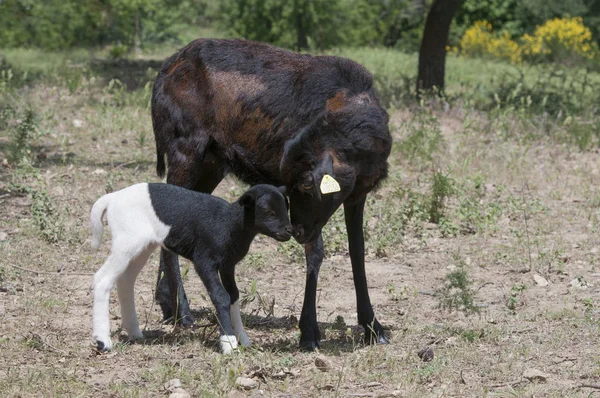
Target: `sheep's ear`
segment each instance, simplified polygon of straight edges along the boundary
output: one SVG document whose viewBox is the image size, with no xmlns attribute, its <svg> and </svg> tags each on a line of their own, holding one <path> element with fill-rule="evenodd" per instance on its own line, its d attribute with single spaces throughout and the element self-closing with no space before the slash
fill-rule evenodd
<svg viewBox="0 0 600 398">
<path fill-rule="evenodd" d="M 341 189 L 338 182 L 334 179 L 333 158 L 329 152 L 325 152 L 321 158 L 321 160 L 317 166 L 312 171 L 314 183 L 314 190 L 320 200 L 322 194 L 326 195 L 340 191 Z"/>
<path fill-rule="evenodd" d="M 315 154 L 312 140 L 310 139 L 311 131 L 314 127 L 314 122 L 304 127 L 292 138 L 286 141 L 282 157 L 280 163 L 280 171 L 282 175 L 294 174 L 295 170 L 302 170 L 314 166 L 315 162 Z"/>
<path fill-rule="evenodd" d="M 240 199 L 237 201 L 239 202 L 241 206 L 243 206 L 247 208 L 251 208 L 255 206 L 256 196 L 255 192 L 250 191 L 245 193 L 244 193 Z"/>
<path fill-rule="evenodd" d="M 281 186 L 277 188 L 279 191 L 280 192 L 285 196 L 287 193 L 287 187 L 285 186 Z"/>
</svg>

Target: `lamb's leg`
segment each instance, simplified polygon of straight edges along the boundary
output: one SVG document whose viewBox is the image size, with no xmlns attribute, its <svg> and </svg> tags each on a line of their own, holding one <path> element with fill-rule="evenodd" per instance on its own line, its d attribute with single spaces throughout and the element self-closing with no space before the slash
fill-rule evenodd
<svg viewBox="0 0 600 398">
<path fill-rule="evenodd" d="M 215 265 L 211 262 L 199 255 L 194 257 L 194 263 L 196 271 L 202 280 L 209 294 L 209 296 L 215 308 L 218 321 L 220 325 L 220 347 L 223 354 L 230 354 L 237 349 L 237 341 L 230 317 L 230 299 L 229 295 L 221 282 Z"/>
<path fill-rule="evenodd" d="M 136 251 L 113 243 L 113 247 L 110 255 L 102 267 L 96 273 L 94 277 L 94 295 L 93 318 L 93 337 L 99 351 L 106 351 L 112 349 L 112 344 L 110 336 L 109 306 L 110 294 L 115 283 L 127 269 L 131 261 L 136 255 Z"/>
<path fill-rule="evenodd" d="M 134 287 L 135 281 L 139 273 L 148 260 L 149 257 L 155 248 L 154 244 L 141 252 L 137 257 L 133 259 L 125 272 L 121 275 L 117 281 L 117 287 L 121 310 L 123 328 L 127 331 L 129 340 L 142 339 L 143 335 L 140 329 L 136 312 L 134 298 Z"/>
<path fill-rule="evenodd" d="M 224 174 L 223 162 L 211 152 L 206 150 L 210 145 L 209 134 L 204 131 L 199 131 L 195 138 L 188 141 L 184 139 L 175 146 L 176 150 L 168 156 L 169 162 L 169 169 L 167 177 L 167 183 L 205 193 L 211 193 L 223 178 Z M 161 258 L 156 289 L 156 300 L 160 304 L 164 319 L 171 319 L 185 326 L 191 326 L 194 321 L 190 311 L 188 302 L 181 279 L 178 256 L 163 249 L 161 253 Z"/>
<path fill-rule="evenodd" d="M 240 344 L 244 346 L 250 346 L 252 343 L 248 337 L 243 326 L 240 312 L 239 291 L 236 284 L 235 277 L 235 268 L 227 269 L 221 268 L 220 271 L 221 280 L 226 290 L 230 297 L 230 318 L 236 336 Z"/>
</svg>

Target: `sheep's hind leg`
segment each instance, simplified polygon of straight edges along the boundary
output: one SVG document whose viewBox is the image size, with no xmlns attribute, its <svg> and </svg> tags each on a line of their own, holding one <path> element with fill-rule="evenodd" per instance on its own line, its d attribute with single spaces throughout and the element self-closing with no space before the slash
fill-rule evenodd
<svg viewBox="0 0 600 398">
<path fill-rule="evenodd" d="M 114 242 L 110 255 L 104 264 L 96 273 L 94 277 L 94 295 L 93 318 L 93 338 L 99 351 L 107 351 L 112 349 L 112 342 L 110 336 L 109 303 L 110 299 L 110 294 L 115 283 L 127 269 L 132 260 L 137 256 L 138 252 L 122 245 Z"/>
<path fill-rule="evenodd" d="M 125 272 L 121 275 L 117 281 L 117 288 L 121 309 L 122 323 L 125 330 L 127 331 L 129 340 L 134 340 L 144 338 L 140 329 L 136 312 L 134 297 L 134 287 L 135 281 L 139 273 L 146 263 L 150 255 L 154 250 L 156 246 L 152 245 L 143 250 L 140 254 L 131 261 Z"/>
</svg>

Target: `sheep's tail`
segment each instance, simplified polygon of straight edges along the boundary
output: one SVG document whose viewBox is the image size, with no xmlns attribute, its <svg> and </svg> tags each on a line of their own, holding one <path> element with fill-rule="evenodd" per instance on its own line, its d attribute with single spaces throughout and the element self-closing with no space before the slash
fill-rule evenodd
<svg viewBox="0 0 600 398">
<path fill-rule="evenodd" d="M 95 203 L 92 208 L 90 217 L 91 231 L 91 245 L 94 250 L 97 250 L 100 246 L 102 241 L 103 229 L 104 229 L 102 219 L 105 212 L 109 204 L 109 194 L 107 194 L 98 199 Z"/>
</svg>

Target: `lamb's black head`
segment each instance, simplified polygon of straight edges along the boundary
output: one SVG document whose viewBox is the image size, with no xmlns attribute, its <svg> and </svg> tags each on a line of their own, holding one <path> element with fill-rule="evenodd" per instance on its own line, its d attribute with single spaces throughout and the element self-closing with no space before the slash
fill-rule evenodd
<svg viewBox="0 0 600 398">
<path fill-rule="evenodd" d="M 292 228 L 288 214 L 289 203 L 285 195 L 286 190 L 285 187 L 276 188 L 274 186 L 261 184 L 251 188 L 237 201 L 240 205 L 244 206 L 246 215 L 250 220 L 258 232 L 283 242 L 289 240 L 292 234 Z"/>
</svg>

